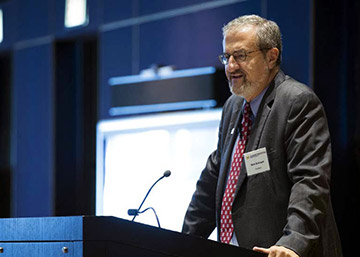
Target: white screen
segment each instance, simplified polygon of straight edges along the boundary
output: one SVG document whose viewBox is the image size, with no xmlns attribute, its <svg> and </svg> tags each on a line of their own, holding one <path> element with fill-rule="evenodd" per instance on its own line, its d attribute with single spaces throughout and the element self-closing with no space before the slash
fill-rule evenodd
<svg viewBox="0 0 360 257">
<path fill-rule="evenodd" d="M 180 231 L 185 213 L 194 191 L 197 181 L 210 153 L 216 149 L 218 133 L 218 127 L 221 115 L 221 110 L 210 110 L 179 112 L 165 114 L 149 115 L 109 121 L 103 121 L 98 124 L 97 149 L 97 215 L 115 216 L 125 219 L 132 219 L 127 213 L 127 209 L 138 208 L 150 186 L 168 169 L 172 172 L 171 176 L 160 181 L 153 189 L 144 204 L 142 210 L 151 206 L 156 210 L 162 227 L 171 230 Z M 137 217 L 135 221 L 151 225 L 157 226 L 156 218 L 150 210 Z"/>
</svg>

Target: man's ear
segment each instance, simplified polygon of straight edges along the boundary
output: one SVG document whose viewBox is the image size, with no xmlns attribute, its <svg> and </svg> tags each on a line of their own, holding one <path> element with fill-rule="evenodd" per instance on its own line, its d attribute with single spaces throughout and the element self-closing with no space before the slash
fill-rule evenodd
<svg viewBox="0 0 360 257">
<path fill-rule="evenodd" d="M 278 48 L 272 48 L 269 50 L 268 51 L 266 55 L 270 70 L 271 69 L 272 69 L 277 66 L 277 61 L 279 57 L 280 59 L 279 55 L 279 51 Z"/>
</svg>

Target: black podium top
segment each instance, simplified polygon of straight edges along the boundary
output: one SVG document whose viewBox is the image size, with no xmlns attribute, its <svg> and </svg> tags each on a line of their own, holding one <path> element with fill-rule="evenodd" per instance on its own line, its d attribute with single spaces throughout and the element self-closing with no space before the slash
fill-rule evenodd
<svg viewBox="0 0 360 257">
<path fill-rule="evenodd" d="M 100 256 L 95 254 L 95 248 L 99 251 L 106 251 L 107 253 L 101 256 L 138 256 L 187 256 L 191 257 L 200 256 L 225 256 L 229 257 L 234 256 L 240 257 L 265 256 L 264 254 L 258 253 L 250 250 L 228 245 L 197 237 L 142 224 L 113 217 L 97 216 L 75 216 L 71 217 L 55 217 L 33 218 L 12 218 L 0 219 L 0 248 L 2 243 L 15 243 L 58 242 L 82 242 L 84 256 Z M 93 255 L 84 255 L 87 252 L 86 247 L 91 247 Z M 117 254 L 110 254 L 112 252 Z"/>
</svg>

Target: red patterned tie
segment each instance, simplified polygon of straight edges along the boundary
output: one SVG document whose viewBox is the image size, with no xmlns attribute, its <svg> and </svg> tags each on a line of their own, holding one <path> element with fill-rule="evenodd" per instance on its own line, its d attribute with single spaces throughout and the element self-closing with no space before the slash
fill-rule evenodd
<svg viewBox="0 0 360 257">
<path fill-rule="evenodd" d="M 250 107 L 250 103 L 246 102 L 243 113 L 241 136 L 236 147 L 231 166 L 230 172 L 224 194 L 222 203 L 221 214 L 221 229 L 220 238 L 221 242 L 229 244 L 231 240 L 233 233 L 234 228 L 232 220 L 231 211 L 232 206 L 235 194 L 235 191 L 238 180 L 240 174 L 240 170 L 245 149 L 247 139 L 250 132 L 251 126 L 251 121 L 249 118 L 251 110 Z"/>
</svg>

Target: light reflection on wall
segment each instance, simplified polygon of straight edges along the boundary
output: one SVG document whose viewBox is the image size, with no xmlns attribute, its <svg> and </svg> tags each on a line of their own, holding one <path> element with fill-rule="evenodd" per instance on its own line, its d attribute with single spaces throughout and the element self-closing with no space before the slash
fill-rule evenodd
<svg viewBox="0 0 360 257">
<path fill-rule="evenodd" d="M 65 5 L 65 15 L 64 26 L 68 28 L 80 26 L 84 26 L 88 24 L 87 5 L 87 1 L 85 0 L 66 0 Z"/>
<path fill-rule="evenodd" d="M 0 43 L 2 43 L 3 39 L 3 33 L 4 35 L 3 30 L 3 12 L 1 8 L 0 11 Z"/>
</svg>

